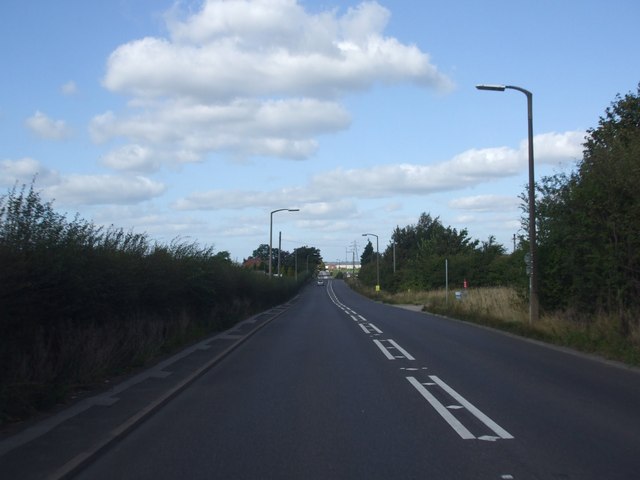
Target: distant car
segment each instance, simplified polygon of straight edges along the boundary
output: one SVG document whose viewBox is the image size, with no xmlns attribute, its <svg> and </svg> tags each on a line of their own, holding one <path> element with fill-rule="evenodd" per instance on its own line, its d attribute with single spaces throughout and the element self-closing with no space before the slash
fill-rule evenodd
<svg viewBox="0 0 640 480">
<path fill-rule="evenodd" d="M 324 280 L 323 278 L 319 278 L 317 281 L 317 285 L 319 286 L 323 286 L 324 284 Z"/>
</svg>

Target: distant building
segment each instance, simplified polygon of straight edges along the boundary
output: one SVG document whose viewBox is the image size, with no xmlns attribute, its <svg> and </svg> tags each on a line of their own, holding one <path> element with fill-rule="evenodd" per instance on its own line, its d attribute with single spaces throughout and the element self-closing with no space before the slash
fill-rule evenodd
<svg viewBox="0 0 640 480">
<path fill-rule="evenodd" d="M 324 262 L 326 269 L 331 272 L 344 271 L 352 271 L 354 267 L 354 263 L 336 262 Z M 360 265 L 358 262 L 355 265 L 355 269 L 359 271 Z"/>
</svg>

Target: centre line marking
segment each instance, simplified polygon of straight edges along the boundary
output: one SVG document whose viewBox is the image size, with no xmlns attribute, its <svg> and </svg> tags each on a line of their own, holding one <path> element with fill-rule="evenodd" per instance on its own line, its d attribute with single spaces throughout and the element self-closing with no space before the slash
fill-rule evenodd
<svg viewBox="0 0 640 480">
<path fill-rule="evenodd" d="M 389 349 L 382 344 L 381 341 L 374 339 L 373 341 L 389 360 L 400 359 L 405 358 L 409 360 L 414 360 L 416 359 L 412 356 L 392 339 L 387 339 L 383 341 L 389 342 L 392 346 L 391 348 L 398 350 L 398 352 L 402 354 L 401 356 L 396 356 L 388 350 Z"/>
<path fill-rule="evenodd" d="M 409 360 L 415 360 L 415 358 L 413 357 L 405 350 L 393 340 L 391 339 L 386 340 L 392 345 L 405 357 Z"/>
<path fill-rule="evenodd" d="M 382 344 L 379 340 L 374 339 L 373 341 L 383 353 L 389 360 L 394 360 L 395 358 Z"/>
<path fill-rule="evenodd" d="M 368 330 L 364 324 L 360 323 L 358 324 L 365 333 L 370 334 L 369 330 Z"/>
<path fill-rule="evenodd" d="M 453 416 L 423 385 L 414 377 L 406 377 L 407 379 L 443 418 L 459 435 L 463 439 L 475 439 L 476 437 Z"/>
<path fill-rule="evenodd" d="M 443 381 L 436 376 L 429 376 L 429 378 L 444 390 L 461 405 L 488 427 L 502 439 L 513 439 L 514 437 L 508 432 L 498 425 L 492 420 L 464 398 Z"/>
<path fill-rule="evenodd" d="M 369 326 L 375 331 L 380 334 L 384 333 L 383 332 L 373 324 L 371 323 L 369 323 Z"/>
</svg>

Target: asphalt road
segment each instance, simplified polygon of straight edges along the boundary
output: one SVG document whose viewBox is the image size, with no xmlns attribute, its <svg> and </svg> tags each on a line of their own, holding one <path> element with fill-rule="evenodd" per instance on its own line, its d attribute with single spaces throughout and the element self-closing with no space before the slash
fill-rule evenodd
<svg viewBox="0 0 640 480">
<path fill-rule="evenodd" d="M 502 479 L 640 479 L 640 376 L 637 372 L 460 322 L 372 302 L 350 290 L 343 282 L 331 280 L 326 287 L 309 286 L 292 307 L 252 337 L 80 473 L 77 478 L 88 479 Z"/>
</svg>

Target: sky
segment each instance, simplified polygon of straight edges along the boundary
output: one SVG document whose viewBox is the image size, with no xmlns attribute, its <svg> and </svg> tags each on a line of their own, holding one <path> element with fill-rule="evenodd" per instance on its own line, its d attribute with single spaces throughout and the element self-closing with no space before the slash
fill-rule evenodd
<svg viewBox="0 0 640 480">
<path fill-rule="evenodd" d="M 520 196 L 528 183 L 526 96 L 515 90 L 500 92 L 476 90 L 475 84 L 515 85 L 533 92 L 535 178 L 571 171 L 582 156 L 584 137 L 620 93 L 636 92 L 640 77 L 637 30 L 640 8 L 638 0 L 387 0 L 369 1 L 301 0 L 118 0 L 94 2 L 83 0 L 3 0 L 0 15 L 0 195 L 35 178 L 36 190 L 61 213 L 143 234 L 160 243 L 193 242 L 227 252 L 240 263 L 262 244 L 269 244 L 271 217 L 273 246 L 291 252 L 302 245 L 318 248 L 326 262 L 358 259 L 371 234 L 378 235 L 380 252 L 389 245 L 394 228 L 416 224 L 422 212 L 483 242 L 492 236 L 511 252 L 514 234 L 522 236 Z"/>
</svg>

